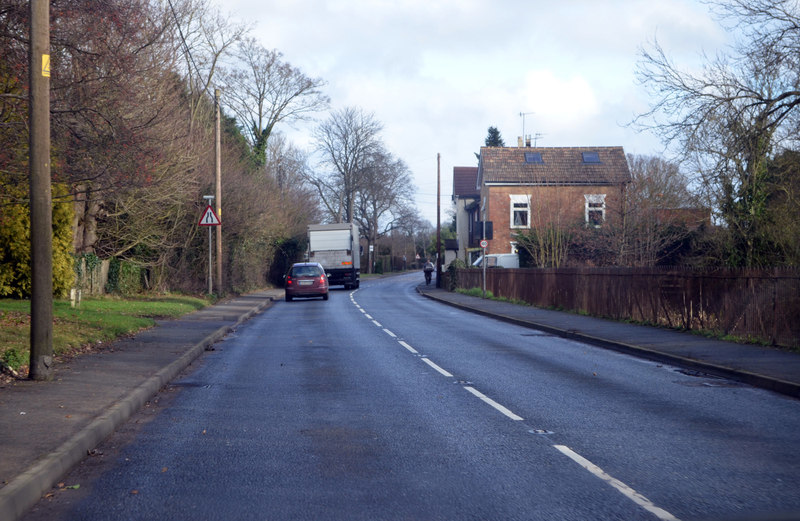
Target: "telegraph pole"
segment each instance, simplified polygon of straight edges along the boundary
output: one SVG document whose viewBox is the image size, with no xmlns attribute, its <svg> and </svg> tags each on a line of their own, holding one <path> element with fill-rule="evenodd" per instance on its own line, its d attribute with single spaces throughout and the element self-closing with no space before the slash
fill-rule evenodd
<svg viewBox="0 0 800 521">
<path fill-rule="evenodd" d="M 49 36 L 49 0 L 29 0 L 30 28 L 29 69 L 29 155 L 31 250 L 31 311 L 29 377 L 34 380 L 51 380 L 53 376 L 53 361 L 52 234 L 52 205 L 50 159 L 49 79 L 50 75 Z"/>
<path fill-rule="evenodd" d="M 221 202 L 221 155 L 220 106 L 220 90 L 215 88 L 215 168 L 216 188 L 215 193 L 216 197 L 217 215 L 221 222 L 222 215 Z M 221 224 L 216 227 L 216 270 L 218 291 L 221 295 L 224 287 L 222 276 L 222 226 Z"/>
<path fill-rule="evenodd" d="M 442 263 L 441 248 L 441 224 L 440 213 L 441 199 L 440 168 L 440 154 L 437 152 L 437 268 L 436 287 L 441 288 Z"/>
</svg>

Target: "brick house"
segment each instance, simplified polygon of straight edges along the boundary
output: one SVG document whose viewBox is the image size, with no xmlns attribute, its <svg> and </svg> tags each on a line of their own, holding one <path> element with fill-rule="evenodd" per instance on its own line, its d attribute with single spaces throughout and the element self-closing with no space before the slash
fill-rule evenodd
<svg viewBox="0 0 800 521">
<path fill-rule="evenodd" d="M 474 230 L 471 246 L 477 246 L 474 239 L 485 213 L 486 220 L 492 222 L 493 238 L 489 242 L 487 253 L 516 252 L 516 243 L 512 235 L 534 228 L 544 227 L 551 224 L 557 226 L 573 226 L 577 224 L 599 227 L 620 218 L 623 195 L 631 176 L 623 147 L 481 147 L 476 186 L 479 191 L 479 201 L 465 211 L 469 229 Z"/>
</svg>

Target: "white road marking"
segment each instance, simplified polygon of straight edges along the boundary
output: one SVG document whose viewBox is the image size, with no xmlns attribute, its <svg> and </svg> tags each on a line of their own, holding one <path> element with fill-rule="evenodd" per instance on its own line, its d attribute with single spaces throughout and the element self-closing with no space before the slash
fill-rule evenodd
<svg viewBox="0 0 800 521">
<path fill-rule="evenodd" d="M 426 358 L 422 358 L 422 361 L 444 376 L 449 378 L 453 376 L 452 374 L 440 367 L 436 364 L 430 360 Z"/>
<path fill-rule="evenodd" d="M 389 335 L 390 336 L 394 338 L 396 338 L 396 335 L 392 332 L 389 330 L 384 328 L 383 331 Z"/>
<path fill-rule="evenodd" d="M 374 318 L 372 316 L 367 313 L 365 313 L 366 318 L 370 319 Z"/>
<path fill-rule="evenodd" d="M 567 447 L 563 445 L 554 445 L 555 448 L 577 463 L 596 476 L 605 481 L 635 503 L 664 521 L 680 521 L 668 512 L 656 506 L 649 500 L 625 484 L 609 475 L 600 468 Z"/>
<path fill-rule="evenodd" d="M 411 346 L 405 342 L 403 341 L 398 341 L 400 345 L 401 345 L 413 354 L 418 354 L 418 351 L 416 350 Z"/>
<path fill-rule="evenodd" d="M 474 388 L 469 386 L 465 386 L 464 389 L 465 389 L 506 416 L 511 419 L 517 421 L 523 420 L 523 418 L 515 414 L 511 411 L 505 407 L 498 403 L 493 400 Z"/>
<path fill-rule="evenodd" d="M 377 327 L 382 328 L 382 325 L 378 322 L 373 319 L 372 321 Z"/>
</svg>

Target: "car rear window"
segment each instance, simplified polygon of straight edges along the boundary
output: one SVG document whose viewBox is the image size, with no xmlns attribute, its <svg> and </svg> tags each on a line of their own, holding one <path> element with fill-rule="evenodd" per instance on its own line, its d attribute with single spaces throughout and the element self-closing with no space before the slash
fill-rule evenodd
<svg viewBox="0 0 800 521">
<path fill-rule="evenodd" d="M 292 273 L 292 277 L 314 277 L 318 276 L 322 274 L 321 270 L 317 267 L 313 266 L 299 266 L 293 268 Z"/>
</svg>

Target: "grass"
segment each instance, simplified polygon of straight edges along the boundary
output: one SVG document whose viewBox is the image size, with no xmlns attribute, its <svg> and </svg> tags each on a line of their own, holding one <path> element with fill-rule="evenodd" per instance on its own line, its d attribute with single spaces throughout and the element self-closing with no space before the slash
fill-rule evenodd
<svg viewBox="0 0 800 521">
<path fill-rule="evenodd" d="M 179 295 L 124 297 L 92 297 L 83 299 L 79 307 L 73 308 L 68 300 L 56 300 L 53 307 L 53 348 L 55 356 L 67 356 L 86 351 L 88 347 L 148 328 L 154 325 L 156 319 L 178 317 L 209 305 L 209 301 L 204 298 Z M 30 348 L 30 300 L 20 300 L 0 299 L 0 360 L 7 366 L 16 371 L 26 372 Z"/>
<path fill-rule="evenodd" d="M 530 304 L 524 301 L 515 299 L 511 299 L 503 297 L 495 297 L 490 290 L 486 290 L 486 298 L 497 301 L 506 302 L 518 305 L 526 306 L 530 306 Z M 466 290 L 464 289 L 458 288 L 454 291 L 470 296 L 481 298 L 483 298 L 483 292 L 482 288 L 471 288 Z"/>
</svg>

